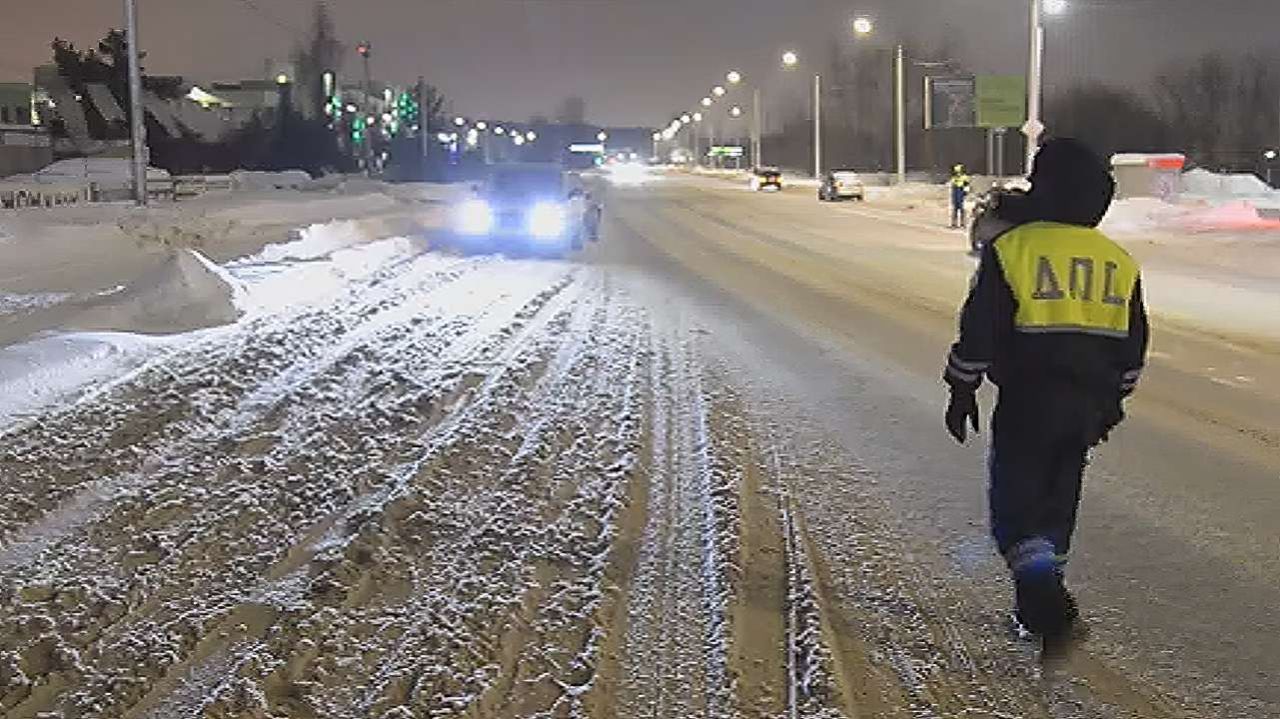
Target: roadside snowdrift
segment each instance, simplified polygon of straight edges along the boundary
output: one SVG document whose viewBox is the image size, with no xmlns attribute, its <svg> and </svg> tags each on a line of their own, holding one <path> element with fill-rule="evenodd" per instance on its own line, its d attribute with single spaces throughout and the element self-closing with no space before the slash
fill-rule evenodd
<svg viewBox="0 0 1280 719">
<path fill-rule="evenodd" d="M 148 334 L 175 333 L 233 322 L 243 314 L 236 301 L 244 293 L 240 284 L 223 269 L 210 261 L 196 250 L 181 249 L 173 251 L 167 260 L 118 292 L 93 300 L 69 325 L 77 329 L 112 330 Z"/>
</svg>

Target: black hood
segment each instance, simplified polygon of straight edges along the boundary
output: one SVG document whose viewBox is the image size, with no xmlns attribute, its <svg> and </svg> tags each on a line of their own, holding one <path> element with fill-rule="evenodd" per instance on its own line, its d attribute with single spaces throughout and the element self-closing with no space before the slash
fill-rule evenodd
<svg viewBox="0 0 1280 719">
<path fill-rule="evenodd" d="M 1097 226 L 1105 215 L 1115 195 L 1115 184 L 1107 164 L 1086 145 L 1078 140 L 1067 138 L 1056 138 L 1045 143 L 1037 153 L 1030 178 L 1032 186 L 1029 196 L 1035 207 L 1036 219 L 1092 227 Z"/>
</svg>

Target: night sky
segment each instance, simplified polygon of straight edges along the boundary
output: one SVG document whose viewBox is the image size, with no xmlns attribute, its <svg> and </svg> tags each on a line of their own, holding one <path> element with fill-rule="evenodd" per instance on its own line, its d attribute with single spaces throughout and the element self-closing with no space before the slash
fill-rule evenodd
<svg viewBox="0 0 1280 719">
<path fill-rule="evenodd" d="M 889 44 L 905 34 L 929 43 L 950 32 L 962 58 L 977 72 L 1024 72 L 1027 45 L 1026 0 L 867 0 L 855 3 L 818 0 L 333 0 L 329 3 L 341 39 L 351 47 L 345 73 L 358 72 L 353 45 L 364 38 L 375 44 L 374 76 L 408 84 L 420 73 L 442 88 L 458 113 L 519 120 L 535 114 L 552 114 L 562 98 L 576 94 L 586 98 L 589 118 L 602 124 L 661 125 L 677 110 L 689 108 L 733 67 L 760 83 L 773 101 L 798 94 L 798 77 L 777 70 L 777 58 L 784 49 L 796 49 L 803 58 L 822 54 L 855 13 L 872 14 L 878 23 L 874 38 L 855 41 Z M 1050 89 L 1084 78 L 1139 87 L 1170 61 L 1208 51 L 1280 50 L 1280 0 L 1071 0 L 1068 15 L 1053 19 L 1048 30 L 1046 69 Z M 284 60 L 309 23 L 314 0 L 138 0 L 148 71 L 160 74 L 180 74 L 198 82 L 262 77 L 266 59 Z M 83 47 L 100 37 L 107 27 L 123 25 L 120 0 L 57 0 L 21 3 L 20 12 L 6 12 L 0 28 L 0 80 L 30 80 L 30 66 L 48 60 L 48 41 L 57 34 Z"/>
</svg>

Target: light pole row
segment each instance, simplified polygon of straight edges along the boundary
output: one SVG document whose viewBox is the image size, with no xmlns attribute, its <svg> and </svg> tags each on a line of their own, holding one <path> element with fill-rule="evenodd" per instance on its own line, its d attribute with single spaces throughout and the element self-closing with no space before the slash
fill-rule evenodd
<svg viewBox="0 0 1280 719">
<path fill-rule="evenodd" d="M 1069 0 L 1030 0 L 1030 34 L 1027 94 L 1027 119 L 1021 130 L 1026 139 L 1025 173 L 1030 174 L 1039 139 L 1045 131 L 1042 117 L 1044 30 L 1044 15 L 1059 15 L 1066 11 Z M 906 132 L 905 53 L 904 46 L 899 43 L 894 48 L 895 161 L 897 180 L 900 184 L 906 181 Z M 813 84 L 813 125 L 814 177 L 821 176 L 821 76 L 815 72 Z M 753 157 L 757 165 L 761 164 L 761 149 L 760 92 L 757 86 L 753 91 Z M 874 22 L 870 17 L 860 16 L 853 19 L 852 29 L 855 36 L 868 36 L 874 32 Z M 781 55 L 783 69 L 796 69 L 800 63 L 800 57 L 794 50 L 788 50 Z M 732 70 L 727 78 L 731 85 L 742 82 L 742 74 Z M 666 131 L 655 134 L 655 141 L 667 135 Z M 710 106 L 709 102 L 704 97 L 703 106 Z"/>
</svg>

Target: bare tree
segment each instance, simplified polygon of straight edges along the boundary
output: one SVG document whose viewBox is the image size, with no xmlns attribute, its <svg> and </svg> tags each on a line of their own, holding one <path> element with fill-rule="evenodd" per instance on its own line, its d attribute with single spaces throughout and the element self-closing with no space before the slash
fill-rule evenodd
<svg viewBox="0 0 1280 719">
<path fill-rule="evenodd" d="M 1190 65 L 1171 68 L 1158 78 L 1155 85 L 1155 97 L 1160 116 L 1170 126 L 1170 143 L 1184 151 L 1197 163 L 1216 168 L 1254 169 L 1265 148 L 1274 146 L 1280 122 L 1280 74 L 1275 69 L 1276 63 L 1251 55 L 1231 60 L 1215 53 L 1201 57 Z"/>
<path fill-rule="evenodd" d="M 1052 135 L 1079 138 L 1105 157 L 1120 152 L 1145 152 L 1166 151 L 1170 150 L 1170 129 L 1149 102 L 1135 92 L 1097 84 L 1081 84 L 1049 99 L 1046 105 L 1046 116 L 1052 119 Z"/>
<path fill-rule="evenodd" d="M 561 123 L 566 124 L 584 124 L 586 121 L 586 103 L 584 99 L 580 97 L 575 96 L 564 99 L 561 103 L 556 114 L 556 120 Z"/>
<path fill-rule="evenodd" d="M 325 94 L 323 77 L 325 72 L 333 72 L 337 82 L 337 74 L 341 67 L 344 45 L 336 38 L 336 30 L 326 3 L 322 0 L 315 5 L 311 34 L 306 43 L 295 48 L 293 55 L 296 76 L 296 85 L 299 89 L 299 108 L 306 117 L 319 117 L 328 99 Z"/>
</svg>

